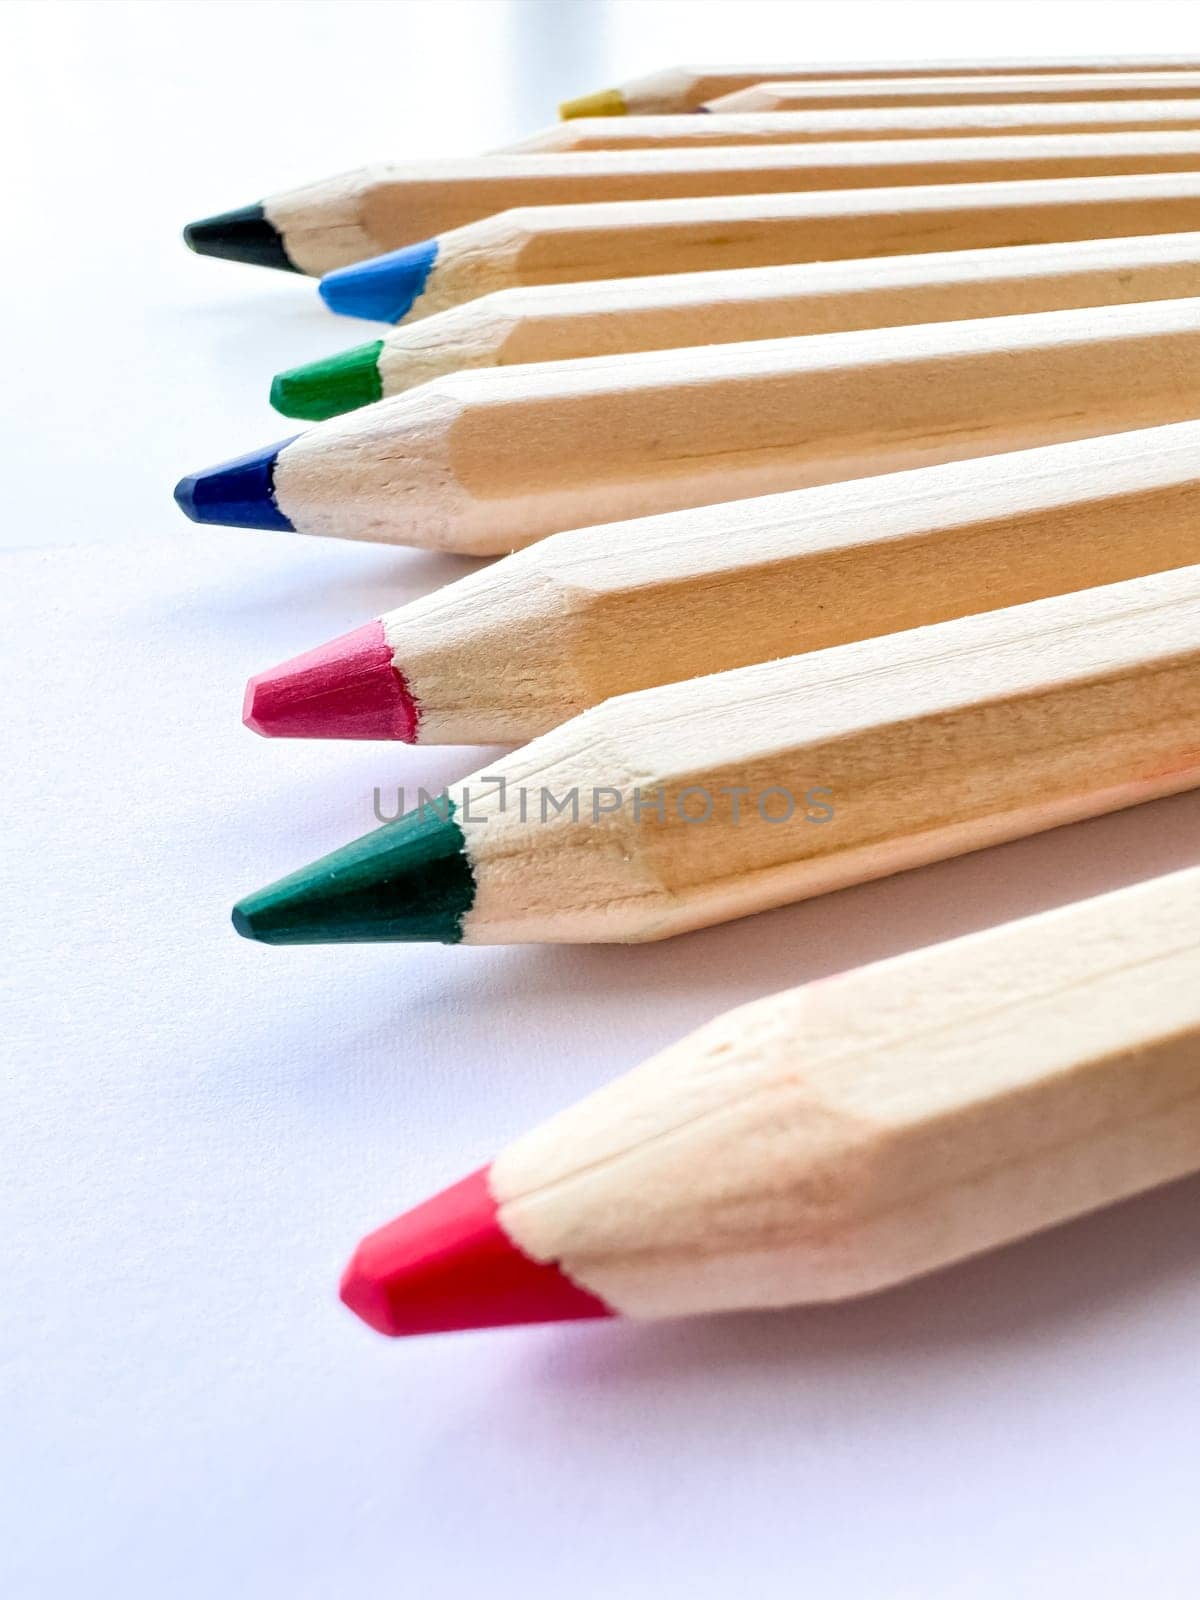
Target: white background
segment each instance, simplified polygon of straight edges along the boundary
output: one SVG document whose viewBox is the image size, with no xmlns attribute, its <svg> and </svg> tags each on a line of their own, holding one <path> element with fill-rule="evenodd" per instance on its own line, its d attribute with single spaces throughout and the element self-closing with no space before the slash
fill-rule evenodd
<svg viewBox="0 0 1200 1600">
<path fill-rule="evenodd" d="M 818 975 L 1200 859 L 1200 801 L 1192 795 L 660 946 L 631 950 L 260 949 L 235 939 L 226 917 L 236 895 L 369 828 L 373 786 L 439 784 L 478 765 L 478 752 L 262 743 L 237 721 L 244 677 L 466 569 L 422 554 L 190 527 L 169 501 L 178 474 L 291 431 L 265 402 L 271 373 L 368 335 L 322 311 L 310 281 L 191 257 L 177 239 L 181 222 L 374 157 L 472 153 L 550 121 L 557 101 L 676 61 L 1200 51 L 1200 9 L 1187 4 L 547 2 L 7 4 L 0 7 L 5 323 L 1 592 L 5 686 L 4 1067 L 0 1085 L 0 1595 L 26 1597 L 552 1596 L 951 1596 L 1193 1594 L 1200 1547 L 1194 1496 L 1200 1393 L 1200 1182 L 1187 1184 L 860 1306 L 647 1328 L 610 1324 L 389 1344 L 360 1327 L 333 1298 L 338 1271 L 359 1233 L 485 1160 L 504 1139 L 732 1003 Z"/>
</svg>

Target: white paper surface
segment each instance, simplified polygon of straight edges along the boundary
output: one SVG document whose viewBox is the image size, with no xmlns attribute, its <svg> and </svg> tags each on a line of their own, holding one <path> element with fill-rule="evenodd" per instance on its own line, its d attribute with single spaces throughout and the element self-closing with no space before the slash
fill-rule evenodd
<svg viewBox="0 0 1200 1600">
<path fill-rule="evenodd" d="M 237 719 L 245 675 L 359 622 L 461 567 L 429 556 L 264 534 L 195 530 L 154 542 L 0 557 L 7 659 L 4 1057 L 0 1143 L 3 1267 L 0 1594 L 326 1597 L 383 1591 L 426 1596 L 797 1594 L 1008 1596 L 1030 1581 L 1038 1593 L 1177 1593 L 1199 1550 L 1194 1504 L 1200 1183 L 1187 1183 L 903 1291 L 851 1307 L 648 1327 L 609 1323 L 388 1343 L 363 1328 L 335 1300 L 336 1279 L 359 1234 L 486 1159 L 503 1140 L 727 1006 L 787 984 L 1200 859 L 1200 797 L 1187 796 L 674 942 L 630 949 L 265 948 L 238 940 L 227 920 L 235 896 L 370 827 L 374 785 L 438 783 L 472 770 L 479 752 L 259 741 Z"/>
</svg>

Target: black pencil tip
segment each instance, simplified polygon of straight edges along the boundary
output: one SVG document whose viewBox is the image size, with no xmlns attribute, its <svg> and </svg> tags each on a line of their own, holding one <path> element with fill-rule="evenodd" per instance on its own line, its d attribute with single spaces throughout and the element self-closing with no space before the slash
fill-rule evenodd
<svg viewBox="0 0 1200 1600">
<path fill-rule="evenodd" d="M 290 271 L 298 270 L 287 254 L 282 236 L 268 219 L 261 204 L 255 204 L 186 224 L 183 237 L 189 248 L 200 254 Z"/>
</svg>

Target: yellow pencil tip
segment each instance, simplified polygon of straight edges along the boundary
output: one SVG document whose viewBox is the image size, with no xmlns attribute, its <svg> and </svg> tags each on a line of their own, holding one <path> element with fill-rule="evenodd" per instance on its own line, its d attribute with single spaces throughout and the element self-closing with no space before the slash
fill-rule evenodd
<svg viewBox="0 0 1200 1600">
<path fill-rule="evenodd" d="M 564 102 L 559 107 L 560 118 L 564 120 L 609 116 L 627 115 L 628 108 L 620 89 L 608 89 Z"/>
</svg>

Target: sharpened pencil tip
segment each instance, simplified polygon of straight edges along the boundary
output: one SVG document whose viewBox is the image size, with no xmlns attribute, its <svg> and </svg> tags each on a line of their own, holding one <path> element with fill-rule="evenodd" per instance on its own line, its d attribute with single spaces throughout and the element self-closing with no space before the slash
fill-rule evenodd
<svg viewBox="0 0 1200 1600">
<path fill-rule="evenodd" d="M 244 937 L 271 944 L 298 944 L 383 941 L 461 943 L 464 920 L 475 901 L 475 878 L 452 801 L 430 802 L 267 887 L 243 898 L 234 909 L 234 925 Z"/>
<path fill-rule="evenodd" d="M 438 240 L 429 240 L 329 273 L 319 283 L 319 292 L 326 305 L 336 313 L 370 320 L 398 323 L 406 316 L 423 292 L 438 255 Z"/>
<path fill-rule="evenodd" d="M 245 726 L 266 737 L 341 739 L 380 739 L 416 742 L 418 710 L 401 674 L 395 669 L 382 622 L 376 620 L 249 679 L 242 713 Z"/>
<path fill-rule="evenodd" d="M 394 1337 L 510 1325 L 612 1317 L 612 1310 L 561 1272 L 556 1265 L 532 1260 L 511 1240 L 501 1226 L 486 1167 L 446 1189 L 362 1241 L 342 1277 L 339 1295 L 348 1308 L 377 1331 Z"/>
<path fill-rule="evenodd" d="M 286 416 L 314 421 L 326 420 L 379 400 L 383 395 L 378 359 L 384 341 L 378 340 L 278 374 L 271 383 L 270 400 L 275 409 Z"/>
<path fill-rule="evenodd" d="M 561 120 L 625 115 L 629 110 L 621 90 L 608 89 L 562 102 L 558 108 Z"/>
<path fill-rule="evenodd" d="M 295 272 L 299 270 L 287 255 L 282 235 L 266 216 L 262 203 L 251 205 L 188 223 L 183 230 L 184 242 L 196 253 L 234 261 Z"/>
<path fill-rule="evenodd" d="M 191 520 L 201 523 L 294 532 L 293 524 L 277 505 L 274 487 L 274 470 L 278 454 L 293 440 L 289 439 L 225 463 L 184 477 L 174 490 L 175 501 Z"/>
</svg>

